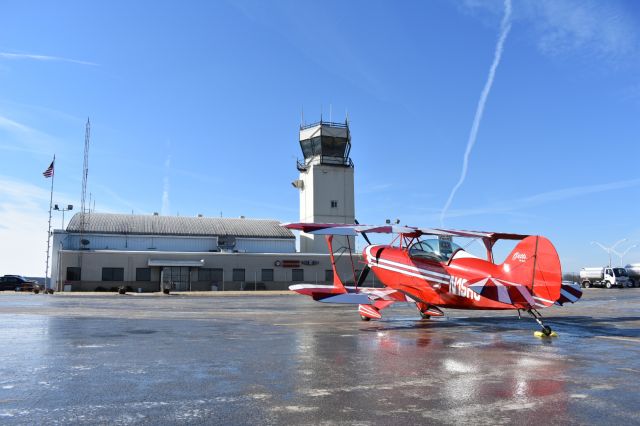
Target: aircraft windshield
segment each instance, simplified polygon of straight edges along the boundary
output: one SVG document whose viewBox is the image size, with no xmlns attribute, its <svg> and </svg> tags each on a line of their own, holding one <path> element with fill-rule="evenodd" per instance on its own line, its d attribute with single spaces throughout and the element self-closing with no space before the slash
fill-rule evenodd
<svg viewBox="0 0 640 426">
<path fill-rule="evenodd" d="M 623 276 L 627 276 L 626 270 L 623 268 L 614 268 L 613 271 L 614 271 L 614 275 L 617 277 Z"/>
<path fill-rule="evenodd" d="M 432 239 L 425 240 L 414 243 L 409 250 L 410 257 L 422 258 L 435 260 L 441 262 L 447 262 L 453 254 L 461 247 L 451 241 Z"/>
</svg>

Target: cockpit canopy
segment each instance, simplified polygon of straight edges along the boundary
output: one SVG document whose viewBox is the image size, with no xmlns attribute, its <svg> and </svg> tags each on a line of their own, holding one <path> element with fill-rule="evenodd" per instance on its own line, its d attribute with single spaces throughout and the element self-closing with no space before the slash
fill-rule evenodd
<svg viewBox="0 0 640 426">
<path fill-rule="evenodd" d="M 462 248 L 459 245 L 451 241 L 436 239 L 427 239 L 429 240 L 418 241 L 411 246 L 409 250 L 409 256 L 413 258 L 419 258 L 435 260 L 439 262 L 448 262 L 451 257 L 457 250 Z"/>
</svg>

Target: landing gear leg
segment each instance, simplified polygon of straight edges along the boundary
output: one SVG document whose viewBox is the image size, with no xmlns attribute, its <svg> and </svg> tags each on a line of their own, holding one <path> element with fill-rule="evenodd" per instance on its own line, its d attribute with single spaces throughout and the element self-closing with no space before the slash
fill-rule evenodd
<svg viewBox="0 0 640 426">
<path fill-rule="evenodd" d="M 538 337 L 557 337 L 557 333 L 556 333 L 548 326 L 543 323 L 542 318 L 539 312 L 532 308 L 527 311 L 535 320 L 541 327 L 542 331 L 533 333 Z"/>
</svg>

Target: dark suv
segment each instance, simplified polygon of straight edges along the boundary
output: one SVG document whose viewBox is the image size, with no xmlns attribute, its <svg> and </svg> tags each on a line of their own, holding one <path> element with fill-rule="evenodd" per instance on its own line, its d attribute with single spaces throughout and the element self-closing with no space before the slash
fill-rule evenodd
<svg viewBox="0 0 640 426">
<path fill-rule="evenodd" d="M 40 286 L 34 281 L 30 280 L 18 275 L 6 275 L 0 278 L 0 291 L 8 290 L 21 291 L 29 291 L 40 290 Z"/>
</svg>

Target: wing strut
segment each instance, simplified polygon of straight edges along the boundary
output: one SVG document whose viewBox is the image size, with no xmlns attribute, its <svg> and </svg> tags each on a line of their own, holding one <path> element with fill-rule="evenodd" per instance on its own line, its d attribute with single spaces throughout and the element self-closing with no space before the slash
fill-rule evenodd
<svg viewBox="0 0 640 426">
<path fill-rule="evenodd" d="M 332 242 L 333 238 L 333 235 L 326 235 L 326 239 L 329 250 L 330 259 L 333 270 L 333 283 L 335 288 L 342 290 L 343 293 L 348 293 L 338 274 L 333 250 L 333 246 Z"/>
</svg>

